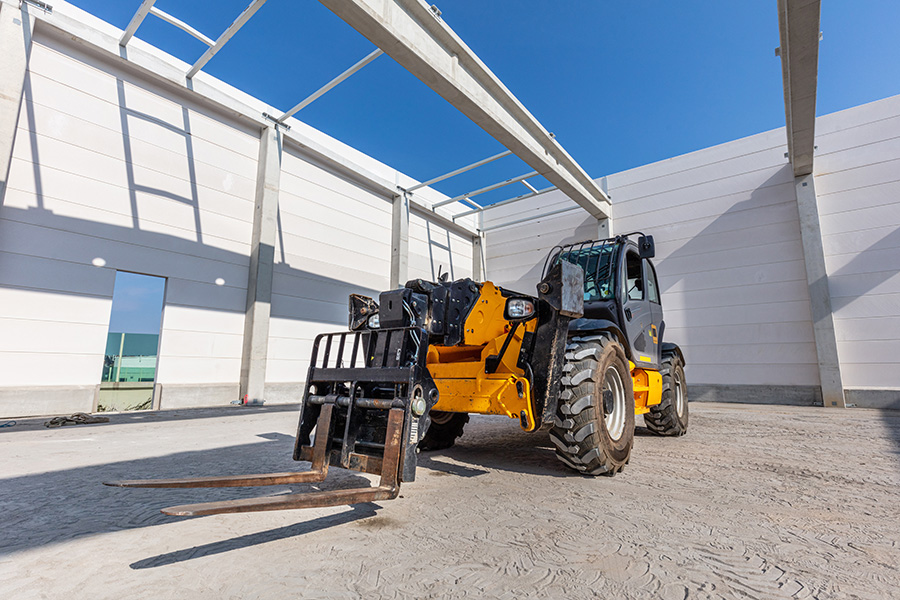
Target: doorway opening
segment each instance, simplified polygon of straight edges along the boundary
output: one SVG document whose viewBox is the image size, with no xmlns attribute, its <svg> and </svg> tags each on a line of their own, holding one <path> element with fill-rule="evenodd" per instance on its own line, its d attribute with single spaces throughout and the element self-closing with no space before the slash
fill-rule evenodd
<svg viewBox="0 0 900 600">
<path fill-rule="evenodd" d="M 148 410 L 153 409 L 154 393 L 166 278 L 119 271 L 116 276 L 97 412 Z"/>
</svg>

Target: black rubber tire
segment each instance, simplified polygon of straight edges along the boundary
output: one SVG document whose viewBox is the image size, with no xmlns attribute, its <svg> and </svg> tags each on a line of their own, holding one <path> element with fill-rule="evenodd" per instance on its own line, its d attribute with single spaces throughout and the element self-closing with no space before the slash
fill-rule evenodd
<svg viewBox="0 0 900 600">
<path fill-rule="evenodd" d="M 550 433 L 551 442 L 556 446 L 557 457 L 566 465 L 586 475 L 615 475 L 628 463 L 633 445 L 635 423 L 633 383 L 625 351 L 619 342 L 604 335 L 596 335 L 580 338 L 573 338 L 567 346 L 562 384 L 555 423 Z M 624 428 L 618 440 L 612 438 L 607 428 L 603 394 L 609 369 L 614 369 L 622 384 L 624 399 Z"/>
<path fill-rule="evenodd" d="M 645 425 L 653 434 L 665 436 L 680 436 L 685 434 L 688 428 L 689 418 L 687 389 L 683 362 L 677 352 L 663 355 L 660 372 L 662 379 L 662 399 L 660 404 L 649 406 L 649 412 L 644 414 Z M 679 386 L 682 396 L 682 403 L 677 402 L 677 395 Z"/>
<path fill-rule="evenodd" d="M 454 413 L 439 411 L 431 411 L 429 414 L 431 418 L 431 422 L 424 436 L 418 444 L 418 450 L 427 451 L 446 449 L 453 446 L 457 438 L 462 436 L 464 427 L 469 421 L 469 415 L 465 413 Z"/>
</svg>

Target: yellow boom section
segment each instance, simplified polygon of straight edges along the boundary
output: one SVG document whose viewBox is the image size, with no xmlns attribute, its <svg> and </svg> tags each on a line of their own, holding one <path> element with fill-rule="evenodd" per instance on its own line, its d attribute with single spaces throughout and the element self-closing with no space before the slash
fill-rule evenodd
<svg viewBox="0 0 900 600">
<path fill-rule="evenodd" d="M 504 316 L 506 300 L 491 282 L 483 282 L 480 296 L 465 322 L 463 346 L 430 346 L 427 358 L 428 369 L 440 393 L 439 400 L 432 410 L 440 411 L 505 415 L 519 420 L 523 430 L 534 431 L 539 424 L 532 401 L 530 385 L 522 369 L 516 367 L 525 331 L 534 332 L 538 319 L 533 319 L 517 327 L 496 371 L 489 374 L 485 372 L 486 358 L 497 355 L 513 326 Z"/>
</svg>

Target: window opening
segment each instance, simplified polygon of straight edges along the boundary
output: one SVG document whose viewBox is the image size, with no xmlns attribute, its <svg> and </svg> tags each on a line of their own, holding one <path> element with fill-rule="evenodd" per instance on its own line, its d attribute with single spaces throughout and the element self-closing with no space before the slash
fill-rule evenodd
<svg viewBox="0 0 900 600">
<path fill-rule="evenodd" d="M 119 271 L 116 277 L 97 411 L 101 412 L 112 411 L 148 410 L 152 408 L 157 365 L 160 331 L 165 289 L 165 278 Z"/>
<path fill-rule="evenodd" d="M 627 296 L 628 300 L 644 300 L 644 290 L 642 272 L 642 262 L 640 256 L 635 252 L 629 250 L 626 255 L 626 267 L 625 271 Z"/>
<path fill-rule="evenodd" d="M 615 246 L 616 245 L 602 242 L 590 245 L 577 245 L 558 254 L 552 262 L 553 266 L 560 261 L 566 261 L 581 266 L 584 272 L 584 302 L 613 299 L 613 289 L 612 268 Z"/>
<path fill-rule="evenodd" d="M 654 267 L 650 262 L 645 259 L 646 266 L 646 270 L 647 292 L 649 301 L 659 304 L 660 302 L 657 281 Z"/>
</svg>

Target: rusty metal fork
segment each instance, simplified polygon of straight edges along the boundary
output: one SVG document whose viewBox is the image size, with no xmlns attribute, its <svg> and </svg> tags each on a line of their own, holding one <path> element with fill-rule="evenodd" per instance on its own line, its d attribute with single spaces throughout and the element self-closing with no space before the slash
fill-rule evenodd
<svg viewBox="0 0 900 600">
<path fill-rule="evenodd" d="M 143 488 L 207 488 L 230 487 L 261 486 L 323 481 L 328 474 L 328 453 L 330 442 L 329 432 L 333 405 L 324 405 L 318 419 L 312 461 L 311 471 L 243 475 L 233 476 L 162 479 L 123 480 L 104 482 L 106 486 Z"/>
<path fill-rule="evenodd" d="M 404 414 L 404 408 L 392 408 L 388 417 L 380 484 L 376 487 L 300 493 L 175 506 L 163 509 L 163 513 L 176 516 L 198 516 L 218 514 L 349 505 L 396 498 L 399 493 L 399 472 Z M 332 405 L 322 405 L 322 410 L 318 419 L 312 461 L 313 470 L 304 472 L 261 474 L 226 477 L 207 477 L 187 479 L 132 480 L 105 482 L 105 485 L 124 487 L 168 488 L 235 487 L 323 481 L 327 475 L 331 440 L 330 429 Z"/>
</svg>

